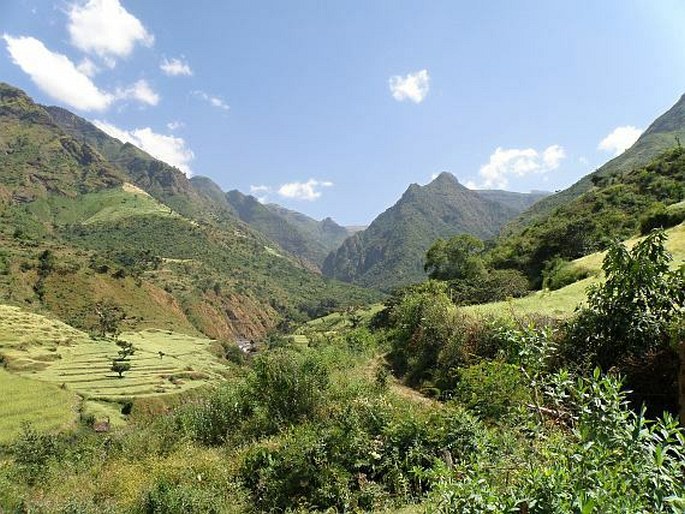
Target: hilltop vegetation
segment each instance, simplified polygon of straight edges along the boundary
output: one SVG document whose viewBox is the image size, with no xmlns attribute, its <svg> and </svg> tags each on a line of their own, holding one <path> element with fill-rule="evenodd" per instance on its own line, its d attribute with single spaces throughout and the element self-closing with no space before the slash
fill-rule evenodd
<svg viewBox="0 0 685 514">
<path fill-rule="evenodd" d="M 539 221 L 548 216 L 557 208 L 569 202 L 586 192 L 592 189 L 596 181 L 623 174 L 632 170 L 641 168 L 675 145 L 676 138 L 685 141 L 685 94 L 667 112 L 657 118 L 638 139 L 634 145 L 590 174 L 586 175 L 570 187 L 560 192 L 543 199 L 527 210 L 511 223 L 509 229 L 514 233 L 520 233 L 528 225 L 535 221 Z"/>
<path fill-rule="evenodd" d="M 621 240 L 658 226 L 666 227 L 676 225 L 685 219 L 685 209 L 677 205 L 685 196 L 685 152 L 679 145 L 667 151 L 645 166 L 613 174 L 596 175 L 591 178 L 593 185 L 591 189 L 558 207 L 547 217 L 533 222 L 520 232 L 507 235 L 500 239 L 491 253 L 491 261 L 495 267 L 517 269 L 526 273 L 535 285 L 540 286 L 542 281 L 542 271 L 553 264 L 552 259 L 572 260 L 605 248 L 614 240 Z M 669 214 L 668 206 L 673 206 Z"/>
</svg>

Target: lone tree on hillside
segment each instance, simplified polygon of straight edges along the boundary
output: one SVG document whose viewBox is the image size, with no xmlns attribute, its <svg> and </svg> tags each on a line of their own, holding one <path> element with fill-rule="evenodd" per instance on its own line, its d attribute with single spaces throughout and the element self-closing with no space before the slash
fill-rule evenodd
<svg viewBox="0 0 685 514">
<path fill-rule="evenodd" d="M 110 301 L 97 302 L 94 307 L 98 320 L 98 330 L 100 337 L 105 338 L 109 333 L 116 340 L 120 332 L 120 323 L 124 320 L 126 316 L 123 310 L 117 305 Z"/>
<path fill-rule="evenodd" d="M 123 378 L 123 373 L 129 371 L 131 367 L 130 363 L 121 359 L 113 359 L 112 365 L 110 369 L 114 372 L 118 373 L 119 378 Z"/>
</svg>

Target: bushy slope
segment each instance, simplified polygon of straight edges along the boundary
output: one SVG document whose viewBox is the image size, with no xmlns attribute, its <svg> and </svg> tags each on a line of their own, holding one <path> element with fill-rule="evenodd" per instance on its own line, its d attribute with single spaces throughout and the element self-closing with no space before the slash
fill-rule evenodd
<svg viewBox="0 0 685 514">
<path fill-rule="evenodd" d="M 328 305 L 365 302 L 377 295 L 343 284 L 327 281 L 305 269 L 297 259 L 235 217 L 228 206 L 197 191 L 182 172 L 155 159 L 131 145 L 121 143 L 75 115 L 58 108 L 45 109 L 33 103 L 23 92 L 4 84 L 0 88 L 0 168 L 4 169 L 0 177 L 0 301 L 20 303 L 36 310 L 48 310 L 80 328 L 89 329 L 93 326 L 93 305 L 100 301 L 111 301 L 124 308 L 130 328 L 166 328 L 193 334 L 201 332 L 213 338 L 258 337 L 284 320 L 302 319 Z"/>
<path fill-rule="evenodd" d="M 592 189 L 594 181 L 605 177 L 617 175 L 646 165 L 664 151 L 674 146 L 677 137 L 685 141 L 685 95 L 683 95 L 673 107 L 656 119 L 638 139 L 633 146 L 617 157 L 609 161 L 595 171 L 583 177 L 569 188 L 541 200 L 512 222 L 508 230 L 514 233 L 519 233 L 527 226 L 551 214 L 556 208 L 569 202 L 575 198 Z"/>
<path fill-rule="evenodd" d="M 462 233 L 467 233 L 483 238 L 490 238 L 496 235 L 501 226 L 518 212 L 512 208 L 487 199 L 461 185 L 450 173 L 442 173 L 427 186 L 411 185 L 398 202 L 375 219 L 367 229 L 348 238 L 337 251 L 330 254 L 324 263 L 323 272 L 328 276 L 387 291 L 396 286 L 424 280 L 423 263 L 425 252 L 436 239 Z"/>
<path fill-rule="evenodd" d="M 685 196 L 685 153 L 680 146 L 664 153 L 645 166 L 607 175 L 597 175 L 591 178 L 593 185 L 591 189 L 559 206 L 546 217 L 534 221 L 521 232 L 503 237 L 492 252 L 492 259 L 495 265 L 501 267 L 513 267 L 526 272 L 533 281 L 540 283 L 541 279 L 540 273 L 546 262 L 555 257 L 571 260 L 604 248 L 613 240 L 625 239 L 639 232 L 641 217 L 658 202 L 668 205 L 680 202 Z"/>
</svg>

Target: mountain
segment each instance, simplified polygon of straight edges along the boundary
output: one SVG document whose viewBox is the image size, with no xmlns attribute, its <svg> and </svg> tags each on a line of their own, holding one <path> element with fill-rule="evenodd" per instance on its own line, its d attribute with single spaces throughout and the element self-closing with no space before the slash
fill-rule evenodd
<svg viewBox="0 0 685 514">
<path fill-rule="evenodd" d="M 571 260 L 605 248 L 614 239 L 624 239 L 634 235 L 640 230 L 640 218 L 660 203 L 666 206 L 680 202 L 685 198 L 685 181 L 680 154 L 680 140 L 685 138 L 685 94 L 673 107 L 654 121 L 633 146 L 592 173 L 585 176 L 569 188 L 539 201 L 504 229 L 491 254 L 494 266 L 515 268 L 527 273 L 533 284 L 539 286 L 542 280 L 541 274 L 546 262 L 556 257 L 565 260 Z"/>
<path fill-rule="evenodd" d="M 519 233 L 528 225 L 547 216 L 556 208 L 592 189 L 594 181 L 644 166 L 664 151 L 676 145 L 676 137 L 685 142 L 685 93 L 667 112 L 657 118 L 629 149 L 591 173 L 585 176 L 567 189 L 543 199 L 537 203 L 512 222 L 506 231 L 510 233 Z"/>
<path fill-rule="evenodd" d="M 338 303 L 343 305 L 371 300 L 379 296 L 356 287 L 327 280 L 303 267 L 300 260 L 234 216 L 225 197 L 208 188 L 198 188 L 179 170 L 155 159 L 138 148 L 110 137 L 89 122 L 61 108 L 37 106 L 22 90 L 0 83 L 0 279 L 0 302 L 18 304 L 38 312 L 49 312 L 76 327 L 91 330 L 96 322 L 95 305 L 107 301 L 125 310 L 127 329 L 162 328 L 227 340 L 236 337 L 259 337 L 283 321 L 304 319 Z"/>
<path fill-rule="evenodd" d="M 481 193 L 467 189 L 450 173 L 442 173 L 426 186 L 412 184 L 397 203 L 380 215 L 364 230 L 346 239 L 340 248 L 329 255 L 324 262 L 323 273 L 327 276 L 386 291 L 396 287 L 425 279 L 423 264 L 425 252 L 437 238 L 466 233 L 485 239 L 494 237 L 505 223 L 519 213 L 521 209 L 489 199 L 488 194 L 492 197 L 503 196 L 500 192 Z M 517 202 L 518 194 L 506 198 L 510 205 Z"/>
<path fill-rule="evenodd" d="M 303 264 L 318 271 L 327 255 L 333 250 L 338 247 L 349 234 L 345 228 L 338 225 L 330 218 L 318 221 L 298 212 L 286 209 L 275 204 L 264 205 L 252 196 L 233 190 L 225 194 L 226 201 L 240 219 L 279 244 L 282 248 L 301 259 Z"/>
<path fill-rule="evenodd" d="M 529 193 L 524 193 L 499 190 L 475 190 L 479 195 L 484 198 L 511 208 L 518 212 L 522 212 L 529 208 L 536 203 L 552 194 L 552 193 L 544 191 L 532 191 Z"/>
</svg>

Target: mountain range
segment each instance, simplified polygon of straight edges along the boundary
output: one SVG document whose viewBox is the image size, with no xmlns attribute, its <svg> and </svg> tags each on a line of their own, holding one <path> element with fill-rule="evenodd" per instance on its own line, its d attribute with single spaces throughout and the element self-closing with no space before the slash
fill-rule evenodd
<svg viewBox="0 0 685 514">
<path fill-rule="evenodd" d="M 96 321 L 95 306 L 104 302 L 113 304 L 125 311 L 128 328 L 167 328 L 193 334 L 199 332 L 214 338 L 259 337 L 285 320 L 302 320 L 338 305 L 365 302 L 379 297 L 376 293 L 326 279 L 302 265 L 302 259 L 236 217 L 234 207 L 211 187 L 200 187 L 181 172 L 131 145 L 112 138 L 89 122 L 61 108 L 40 106 L 15 87 L 0 83 L 0 301 L 50 313 L 79 328 L 92 329 Z"/>
</svg>

